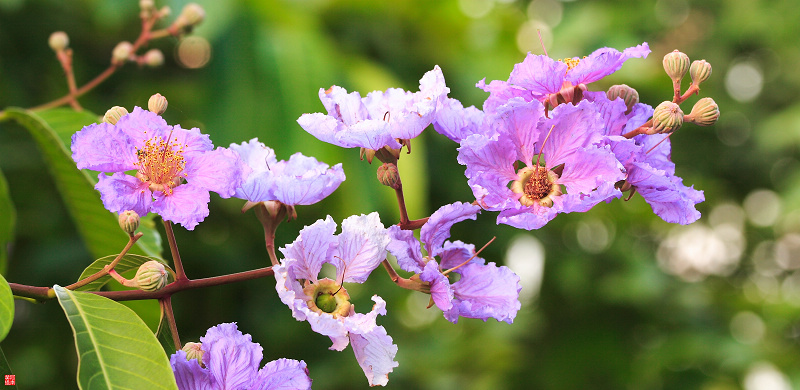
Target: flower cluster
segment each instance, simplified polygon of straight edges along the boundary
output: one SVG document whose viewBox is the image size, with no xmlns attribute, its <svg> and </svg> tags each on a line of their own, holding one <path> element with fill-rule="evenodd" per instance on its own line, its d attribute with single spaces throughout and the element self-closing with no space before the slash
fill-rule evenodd
<svg viewBox="0 0 800 390">
<path fill-rule="evenodd" d="M 289 359 L 282 359 L 271 361 L 259 369 L 263 348 L 257 343 L 252 342 L 250 334 L 242 334 L 234 323 L 223 323 L 209 329 L 204 337 L 200 337 L 201 343 L 188 343 L 184 349 L 178 351 L 171 356 L 170 361 L 179 390 L 201 390 L 224 389 L 268 390 L 289 389 L 304 390 L 311 389 L 311 382 L 305 362 Z"/>
</svg>

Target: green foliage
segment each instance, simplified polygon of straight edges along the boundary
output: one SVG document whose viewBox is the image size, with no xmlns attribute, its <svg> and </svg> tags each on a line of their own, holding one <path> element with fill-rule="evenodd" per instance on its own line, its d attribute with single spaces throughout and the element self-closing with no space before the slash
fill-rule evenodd
<svg viewBox="0 0 800 390">
<path fill-rule="evenodd" d="M 132 254 L 126 254 L 114 268 L 119 274 L 132 270 L 137 270 L 141 264 L 151 260 L 155 260 L 160 262 L 167 266 L 166 262 L 162 259 Z M 102 270 L 104 266 L 108 265 L 115 259 L 117 255 L 109 255 L 96 260 L 82 272 L 78 280 L 81 280 Z M 111 276 L 106 275 L 79 288 L 75 291 L 99 291 L 104 285 L 112 280 Z"/>
<path fill-rule="evenodd" d="M 86 173 L 77 169 L 66 144 L 72 134 L 84 126 L 93 123 L 98 117 L 87 113 L 80 113 L 64 109 L 58 109 L 40 114 L 17 108 L 6 108 L 0 118 L 0 122 L 7 120 L 15 120 L 29 131 L 46 159 L 51 173 L 85 242 L 91 253 L 98 257 L 117 252 L 126 234 L 120 230 L 116 217 L 102 206 L 99 193 L 93 188 L 96 181 Z M 151 224 L 142 222 L 139 230 L 145 234 L 132 251 L 152 256 L 160 256 L 160 237 Z"/>
<path fill-rule="evenodd" d="M 10 329 L 14 318 L 15 310 L 13 296 L 7 281 L 1 274 L 0 277 L 0 341 L 4 340 Z"/>
<path fill-rule="evenodd" d="M 112 300 L 96 295 L 83 292 L 74 292 L 55 285 L 54 289 L 57 297 L 72 327 L 79 360 L 77 382 L 81 389 L 143 388 L 152 389 L 177 389 L 175 379 L 165 354 L 154 335 L 135 313 L 126 307 Z"/>
</svg>

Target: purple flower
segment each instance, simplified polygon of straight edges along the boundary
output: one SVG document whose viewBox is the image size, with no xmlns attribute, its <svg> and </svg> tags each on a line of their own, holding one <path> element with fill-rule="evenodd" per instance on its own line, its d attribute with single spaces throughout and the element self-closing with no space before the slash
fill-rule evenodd
<svg viewBox="0 0 800 390">
<path fill-rule="evenodd" d="M 402 269 L 419 274 L 421 280 L 429 283 L 431 296 L 434 302 L 444 313 L 445 318 L 456 324 L 459 316 L 486 320 L 491 317 L 499 321 L 512 322 L 521 306 L 519 300 L 520 285 L 518 276 L 505 266 L 498 267 L 493 263 L 486 264 L 484 260 L 475 256 L 474 246 L 460 241 L 446 241 L 454 224 L 467 219 L 475 219 L 480 207 L 472 204 L 458 202 L 440 207 L 420 230 L 421 241 L 425 244 L 427 256 L 423 256 L 420 244 L 413 236 L 413 232 L 401 229 L 395 225 L 389 228 L 392 240 L 387 249 L 397 258 L 398 264 Z M 451 285 L 448 276 L 450 272 L 459 273 L 460 279 Z"/>
<path fill-rule="evenodd" d="M 314 157 L 307 157 L 299 153 L 292 155 L 288 161 L 277 161 L 273 150 L 256 139 L 251 139 L 249 143 L 231 144 L 230 149 L 237 153 L 247 164 L 250 169 L 248 174 L 244 175 L 244 179 L 240 187 L 236 188 L 235 197 L 257 202 L 276 200 L 288 206 L 313 204 L 325 198 L 338 188 L 345 178 L 341 163 L 331 168 L 326 164 L 319 162 Z"/>
<path fill-rule="evenodd" d="M 445 98 L 450 89 L 445 86 L 444 78 L 439 67 L 435 66 L 433 70 L 426 73 L 420 81 L 420 91 L 415 93 L 393 88 L 383 91 L 375 91 L 362 98 L 358 92 L 349 93 L 341 87 L 333 86 L 327 90 L 320 89 L 319 96 L 328 114 L 316 113 L 302 115 L 297 122 L 308 132 L 323 141 L 346 148 L 355 147 L 377 150 L 386 146 L 396 149 L 401 147 L 397 140 L 411 139 L 417 137 L 432 121 L 436 108 Z"/>
<path fill-rule="evenodd" d="M 637 46 L 628 48 L 621 52 L 612 48 L 602 48 L 583 58 L 569 58 L 561 60 L 554 60 L 544 55 L 534 55 L 529 53 L 523 62 L 515 65 L 507 82 L 494 80 L 487 85 L 484 79 L 476 86 L 491 94 L 484 105 L 484 109 L 489 113 L 513 97 L 523 97 L 526 101 L 533 100 L 538 100 L 544 103 L 548 103 L 550 108 L 557 106 L 561 102 L 576 102 L 580 100 L 580 96 L 575 96 L 586 90 L 585 85 L 599 80 L 619 70 L 627 59 L 637 57 L 646 58 L 650 51 L 647 42 Z"/>
<path fill-rule="evenodd" d="M 446 98 L 437 109 L 434 122 L 434 129 L 454 141 L 459 142 L 470 135 L 481 131 L 484 118 L 484 113 L 480 110 L 472 106 L 465 108 L 458 100 L 451 98 Z"/>
<path fill-rule="evenodd" d="M 386 258 L 386 248 L 390 239 L 386 230 L 381 223 L 376 212 L 368 215 L 352 216 L 342 221 L 342 232 L 335 236 L 336 224 L 330 216 L 304 228 L 294 242 L 280 249 L 285 258 L 279 265 L 273 267 L 277 281 L 276 289 L 282 302 L 289 306 L 295 319 L 299 321 L 308 321 L 313 331 L 330 337 L 333 343 L 330 349 L 342 351 L 348 344 L 352 344 L 356 358 L 371 385 L 385 385 L 388 381 L 388 375 L 398 364 L 394 359 L 397 349 L 383 327 L 376 324 L 377 315 L 386 315 L 385 301 L 376 295 L 371 298 L 376 303 L 368 314 L 357 314 L 346 290 L 340 285 L 345 282 L 363 283 L 371 272 Z M 317 278 L 324 263 L 331 263 L 337 268 L 336 280 Z"/>
<path fill-rule="evenodd" d="M 668 223 L 689 224 L 699 219 L 700 214 L 696 209 L 696 204 L 704 201 L 703 192 L 683 185 L 681 177 L 675 176 L 675 165 L 671 160 L 671 143 L 666 134 L 649 135 L 643 134 L 628 140 L 621 136 L 644 124 L 652 116 L 653 110 L 650 106 L 640 103 L 635 105 L 629 114 L 625 114 L 627 108 L 620 98 L 614 101 L 609 101 L 604 93 L 593 93 L 587 96 L 606 122 L 605 129 L 606 139 L 602 142 L 609 145 L 619 161 L 623 164 L 626 174 L 626 184 L 634 188 L 652 208 L 655 213 Z"/>
<path fill-rule="evenodd" d="M 208 135 L 204 135 L 196 128 L 185 130 L 178 125 L 170 127 L 159 115 L 136 107 L 133 112 L 123 117 L 114 125 L 103 123 L 86 126 L 72 136 L 72 156 L 79 169 L 90 169 L 114 175 L 99 174 L 96 188 L 100 193 L 104 205 L 110 212 L 134 211 L 143 216 L 152 210 L 166 220 L 178 223 L 191 230 L 208 215 L 209 191 L 213 191 L 225 198 L 232 196 L 240 183 L 244 165 L 235 153 L 225 148 L 214 149 Z M 128 176 L 124 171 L 137 170 L 135 176 Z"/>
<path fill-rule="evenodd" d="M 551 118 L 544 117 L 542 104 L 535 100 L 529 101 L 514 97 L 485 120 L 494 132 L 492 135 L 474 134 L 463 140 L 459 149 L 459 162 L 466 166 L 466 176 L 476 198 L 485 209 L 499 212 L 497 222 L 529 230 L 542 227 L 559 213 L 584 212 L 603 200 L 622 194 L 614 186 L 616 182 L 624 178 L 621 166 L 607 145 L 600 146 L 604 122 L 589 101 L 583 101 L 576 105 L 560 105 L 550 113 Z M 516 169 L 517 161 L 525 165 L 520 170 Z"/>
<path fill-rule="evenodd" d="M 305 362 L 288 359 L 281 359 L 269 362 L 263 368 L 259 369 L 263 348 L 257 343 L 252 342 L 250 334 L 242 334 L 234 323 L 224 323 L 208 329 L 205 337 L 201 337 L 202 364 L 196 359 L 187 360 L 187 353 L 181 350 L 172 355 L 170 361 L 179 390 L 215 390 L 219 389 L 268 390 L 311 389 L 311 382 Z"/>
</svg>

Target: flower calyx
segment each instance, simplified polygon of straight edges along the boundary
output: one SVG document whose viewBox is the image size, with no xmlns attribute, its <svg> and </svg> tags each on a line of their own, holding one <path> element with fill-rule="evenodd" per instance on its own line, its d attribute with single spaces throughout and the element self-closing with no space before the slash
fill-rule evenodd
<svg viewBox="0 0 800 390">
<path fill-rule="evenodd" d="M 327 278 L 323 278 L 306 286 L 303 291 L 307 297 L 308 308 L 320 314 L 324 313 L 331 314 L 334 318 L 345 317 L 349 315 L 351 311 L 350 297 L 346 290 L 335 281 Z"/>
</svg>

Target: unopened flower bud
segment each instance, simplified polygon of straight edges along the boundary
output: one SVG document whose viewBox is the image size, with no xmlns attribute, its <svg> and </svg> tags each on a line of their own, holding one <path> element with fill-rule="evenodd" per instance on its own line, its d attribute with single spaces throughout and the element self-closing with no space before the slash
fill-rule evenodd
<svg viewBox="0 0 800 390">
<path fill-rule="evenodd" d="M 119 214 L 119 220 L 118 218 L 120 228 L 127 233 L 132 236 L 136 230 L 139 226 L 140 221 L 140 217 L 135 211 L 129 210 L 123 212 Z"/>
<path fill-rule="evenodd" d="M 69 44 L 69 40 L 68 35 L 62 31 L 58 31 L 51 34 L 48 40 L 48 43 L 52 50 L 57 51 L 55 52 L 61 51 L 67 48 Z"/>
<path fill-rule="evenodd" d="M 610 88 L 607 93 L 608 99 L 613 101 L 618 97 L 622 98 L 627 107 L 627 111 L 629 112 L 635 104 L 639 103 L 639 96 L 637 91 L 631 87 L 624 84 L 620 85 L 615 85 Z"/>
<path fill-rule="evenodd" d="M 181 13 L 177 18 L 174 23 L 175 26 L 180 29 L 191 30 L 195 26 L 201 23 L 205 17 L 205 11 L 201 6 L 195 3 L 189 3 L 182 9 Z"/>
<path fill-rule="evenodd" d="M 149 11 L 153 9 L 154 9 L 155 5 L 153 0 L 140 0 L 139 3 L 140 9 L 143 11 Z"/>
<path fill-rule="evenodd" d="M 665 55 L 662 62 L 665 70 L 668 75 L 674 82 L 678 82 L 682 79 L 689 69 L 690 65 L 689 57 L 685 53 L 675 50 L 674 51 Z"/>
<path fill-rule="evenodd" d="M 130 42 L 124 41 L 119 43 L 118 43 L 112 52 L 112 64 L 120 65 L 127 61 L 133 53 L 133 46 Z"/>
<path fill-rule="evenodd" d="M 400 184 L 400 178 L 398 170 L 395 164 L 387 163 L 383 163 L 377 170 L 377 177 L 380 183 L 386 186 L 388 186 L 394 189 L 398 189 Z"/>
<path fill-rule="evenodd" d="M 168 6 L 163 6 L 158 12 L 160 17 L 163 18 L 164 18 L 170 15 L 171 13 L 171 8 Z"/>
<path fill-rule="evenodd" d="M 692 63 L 690 69 L 690 75 L 692 80 L 692 84 L 696 86 L 708 79 L 711 75 L 712 69 L 711 65 L 707 61 L 703 60 L 697 60 Z"/>
<path fill-rule="evenodd" d="M 167 99 L 159 93 L 156 93 L 149 98 L 148 105 L 148 110 L 158 115 L 162 115 L 166 111 L 168 104 Z"/>
<path fill-rule="evenodd" d="M 653 128 L 647 134 L 671 133 L 678 129 L 682 126 L 684 114 L 677 104 L 669 101 L 664 101 L 655 108 L 653 115 Z"/>
<path fill-rule="evenodd" d="M 167 284 L 168 278 L 168 274 L 163 264 L 155 260 L 151 260 L 141 265 L 137 271 L 134 280 L 138 288 L 144 291 L 153 292 L 160 290 Z"/>
<path fill-rule="evenodd" d="M 714 124 L 718 119 L 720 115 L 719 107 L 712 98 L 706 97 L 701 99 L 694 105 L 690 114 L 685 119 L 690 122 L 702 126 L 708 126 Z"/>
<path fill-rule="evenodd" d="M 186 354 L 187 361 L 189 360 L 196 359 L 201 366 L 203 366 L 202 359 L 203 354 L 204 356 L 204 352 L 202 349 L 202 344 L 195 342 L 188 342 L 184 344 L 182 349 Z"/>
<path fill-rule="evenodd" d="M 118 122 L 120 118 L 128 114 L 128 111 L 124 107 L 118 106 L 114 106 L 106 112 L 103 118 L 103 122 L 105 122 L 114 125 Z"/>
<path fill-rule="evenodd" d="M 152 49 L 147 51 L 143 57 L 143 61 L 147 66 L 152 67 L 158 67 L 164 64 L 164 56 L 162 52 L 158 49 Z"/>
</svg>

